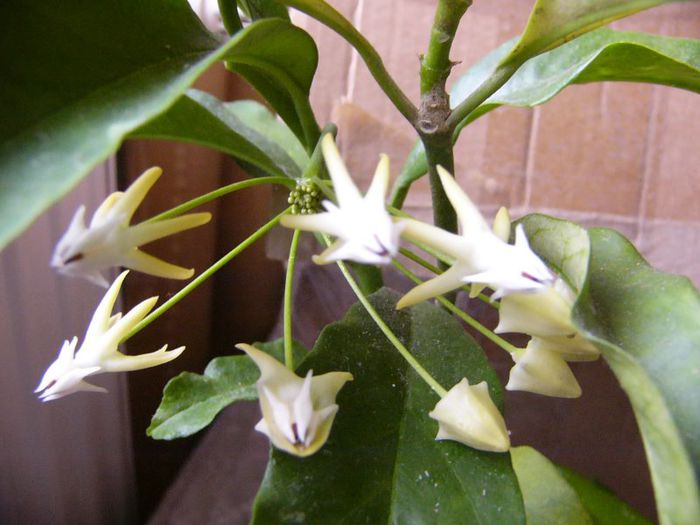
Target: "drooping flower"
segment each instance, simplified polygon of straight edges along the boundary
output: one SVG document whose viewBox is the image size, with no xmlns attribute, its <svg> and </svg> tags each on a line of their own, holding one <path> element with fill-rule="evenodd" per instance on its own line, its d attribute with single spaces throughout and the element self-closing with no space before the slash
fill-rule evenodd
<svg viewBox="0 0 700 525">
<path fill-rule="evenodd" d="M 322 151 L 334 188 L 338 204 L 325 200 L 322 204 L 326 212 L 309 215 L 285 215 L 280 222 L 285 227 L 328 234 L 338 238 L 331 246 L 312 259 L 318 264 L 325 264 L 341 260 L 348 260 L 369 264 L 388 264 L 398 251 L 400 233 L 403 227 L 403 221 L 394 221 L 387 211 L 385 205 L 385 198 L 389 181 L 389 158 L 382 154 L 367 194 L 363 197 L 352 180 L 333 140 L 332 135 L 326 134 L 322 140 Z"/>
<path fill-rule="evenodd" d="M 498 219 L 496 227 L 498 234 L 491 230 L 479 211 L 447 171 L 438 165 L 438 172 L 446 193 L 457 214 L 461 230 L 461 236 L 415 220 L 406 220 L 402 235 L 409 240 L 427 245 L 452 259 L 452 266 L 445 272 L 413 289 L 400 300 L 397 307 L 403 308 L 461 287 L 465 282 L 488 286 L 495 290 L 494 299 L 516 292 L 530 293 L 540 291 L 554 280 L 555 276 L 531 249 L 522 225 L 515 227 L 515 245 L 509 244 L 498 235 L 503 235 L 503 219 Z"/>
<path fill-rule="evenodd" d="M 58 357 L 47 369 L 39 385 L 35 391 L 43 401 L 50 401 L 80 391 L 95 391 L 106 392 L 103 388 L 87 383 L 84 379 L 89 376 L 105 372 L 116 372 L 138 370 L 163 364 L 176 358 L 184 351 L 185 347 L 180 347 L 167 352 L 167 344 L 155 352 L 133 356 L 124 355 L 118 351 L 119 343 L 150 311 L 157 301 L 157 297 L 152 297 L 141 302 L 123 316 L 120 312 L 112 316 L 112 311 L 120 289 L 128 271 L 124 271 L 116 279 L 105 294 L 93 315 L 80 348 L 76 351 L 78 338 L 74 337 L 70 342 L 66 340 L 63 344 Z"/>
<path fill-rule="evenodd" d="M 245 352 L 255 362 L 261 374 L 257 384 L 257 388 L 262 414 L 262 418 L 254 429 L 268 436 L 274 446 L 295 456 L 304 457 L 312 455 L 321 448 L 328 438 L 335 415 L 339 408 L 335 401 L 336 396 L 345 383 L 353 379 L 352 374 L 345 372 L 332 372 L 313 377 L 311 369 L 304 378 L 299 377 L 273 357 L 247 344 L 238 344 L 237 347 Z"/>
<path fill-rule="evenodd" d="M 599 352 L 595 346 L 582 337 L 571 320 L 571 313 L 575 298 L 573 292 L 563 279 L 557 278 L 553 283 L 537 294 L 514 293 L 502 299 L 499 311 L 499 323 L 494 332 L 499 333 L 521 332 L 530 335 L 531 339 L 526 348 L 512 356 L 516 364 L 511 370 L 507 389 L 525 391 L 556 397 L 573 398 L 581 396 L 581 389 L 567 363 L 573 361 L 590 361 L 599 358 Z"/>
<path fill-rule="evenodd" d="M 83 277 L 96 284 L 106 288 L 109 284 L 103 272 L 110 267 L 122 266 L 156 276 L 175 279 L 189 279 L 195 271 L 174 265 L 141 251 L 139 247 L 164 237 L 207 223 L 212 218 L 210 213 L 195 213 L 169 219 L 129 225 L 136 210 L 162 173 L 160 168 L 154 167 L 147 170 L 124 192 L 116 192 L 107 197 L 94 213 L 88 227 L 85 223 L 86 206 L 80 206 L 75 213 L 68 228 L 57 244 L 50 264 L 61 274 Z"/>
<path fill-rule="evenodd" d="M 476 449 L 494 452 L 507 452 L 510 447 L 510 440 L 503 417 L 491 399 L 488 391 L 488 387 L 485 381 L 475 385 L 470 385 L 467 379 L 463 378 L 460 382 L 453 386 L 428 415 L 439 422 L 439 429 L 436 439 L 441 440 L 445 439 L 457 441 Z"/>
</svg>

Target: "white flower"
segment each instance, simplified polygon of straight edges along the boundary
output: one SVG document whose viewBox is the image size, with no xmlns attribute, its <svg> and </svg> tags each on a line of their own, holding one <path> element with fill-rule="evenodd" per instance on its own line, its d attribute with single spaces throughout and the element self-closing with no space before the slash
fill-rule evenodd
<svg viewBox="0 0 700 525">
<path fill-rule="evenodd" d="M 118 351 L 119 342 L 148 314 L 157 301 L 157 297 L 152 297 L 140 303 L 124 315 L 120 313 L 112 315 L 112 310 L 123 281 L 129 271 L 124 271 L 114 282 L 108 290 L 99 304 L 88 326 L 83 343 L 76 352 L 77 338 L 64 342 L 57 359 L 46 371 L 38 387 L 35 391 L 43 401 L 50 401 L 78 391 L 95 391 L 106 392 L 104 389 L 83 381 L 85 377 L 105 372 L 117 372 L 143 369 L 159 365 L 175 359 L 184 351 L 184 346 L 166 352 L 167 344 L 156 352 L 134 356 L 127 356 Z"/>
<path fill-rule="evenodd" d="M 567 363 L 569 361 L 590 361 L 599 358 L 599 352 L 594 345 L 581 336 L 571 320 L 571 313 L 575 298 L 573 292 L 560 277 L 537 294 L 514 293 L 502 299 L 499 311 L 499 323 L 494 331 L 498 333 L 521 332 L 532 336 L 526 348 L 512 356 L 516 364 L 511 370 L 507 389 L 525 391 L 556 397 L 572 398 L 581 396 L 581 389 Z"/>
<path fill-rule="evenodd" d="M 552 397 L 577 398 L 582 394 L 581 389 L 574 375 L 563 356 L 555 348 L 550 346 L 539 338 L 533 337 L 522 354 L 512 354 L 516 364 L 511 369 L 506 390 L 526 391 Z"/>
<path fill-rule="evenodd" d="M 456 235 L 431 225 L 413 220 L 406 220 L 402 235 L 409 240 L 427 245 L 453 260 L 452 266 L 445 272 L 413 289 L 400 300 L 397 307 L 403 308 L 461 287 L 465 283 L 474 283 L 494 288 L 494 299 L 516 292 L 536 292 L 541 290 L 556 277 L 531 249 L 521 224 L 516 227 L 514 245 L 510 245 L 501 237 L 505 231 L 503 217 L 498 218 L 495 225 L 496 233 L 491 230 L 478 210 L 448 172 L 438 165 L 438 171 L 445 191 L 457 214 L 462 235 Z"/>
<path fill-rule="evenodd" d="M 327 133 L 322 140 L 322 151 L 333 183 L 338 205 L 327 200 L 322 203 L 327 212 L 310 215 L 287 215 L 282 218 L 281 224 L 289 228 L 326 233 L 338 238 L 331 246 L 312 260 L 318 264 L 325 264 L 341 260 L 348 260 L 368 264 L 388 264 L 398 251 L 400 233 L 403 226 L 403 221 L 395 222 L 387 211 L 384 202 L 389 180 L 389 158 L 382 154 L 367 194 L 363 197 L 349 175 L 331 135 Z"/>
<path fill-rule="evenodd" d="M 107 197 L 95 212 L 88 228 L 85 224 L 85 206 L 79 207 L 66 231 L 57 244 L 50 264 L 61 274 L 83 277 L 106 288 L 109 284 L 102 271 L 111 267 L 122 266 L 156 276 L 177 279 L 189 279 L 195 271 L 168 263 L 138 250 L 140 246 L 170 235 L 207 223 L 212 218 L 210 213 L 196 213 L 154 222 L 143 222 L 133 226 L 129 224 L 136 210 L 163 171 L 159 168 L 153 167 L 146 171 L 124 192 L 116 192 Z"/>
<path fill-rule="evenodd" d="M 439 422 L 439 429 L 436 439 L 441 440 L 445 439 L 457 441 L 476 449 L 495 452 L 504 452 L 510 449 L 510 441 L 503 417 L 491 399 L 488 390 L 487 382 L 483 381 L 476 385 L 470 386 L 467 379 L 463 378 L 460 382 L 453 386 L 428 415 Z"/>
<path fill-rule="evenodd" d="M 240 343 L 237 347 L 247 353 L 259 368 L 261 375 L 257 383 L 257 387 L 263 419 L 254 428 L 268 436 L 274 446 L 291 454 L 301 457 L 312 455 L 321 448 L 328 438 L 333 421 L 338 409 L 335 399 L 339 391 L 346 382 L 353 379 L 352 374 L 345 372 L 332 372 L 313 377 L 311 369 L 304 378 L 299 377 L 274 358 L 250 345 Z"/>
</svg>

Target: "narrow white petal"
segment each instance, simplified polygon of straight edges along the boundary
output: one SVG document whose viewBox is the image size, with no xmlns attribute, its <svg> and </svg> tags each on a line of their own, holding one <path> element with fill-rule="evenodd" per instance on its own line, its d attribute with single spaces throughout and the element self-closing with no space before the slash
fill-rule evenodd
<svg viewBox="0 0 700 525">
<path fill-rule="evenodd" d="M 466 237 L 475 234 L 490 230 L 482 215 L 464 191 L 459 186 L 452 175 L 441 166 L 437 166 L 437 170 L 439 175 L 444 189 L 457 214 L 462 231 L 462 235 Z"/>
<path fill-rule="evenodd" d="M 467 262 L 471 260 L 472 254 L 477 248 L 470 240 L 449 232 L 437 227 L 412 219 L 402 219 L 403 228 L 401 234 L 402 237 L 412 242 L 424 244 L 453 259 Z"/>
<path fill-rule="evenodd" d="M 370 186 L 367 192 L 365 199 L 370 206 L 385 209 L 385 199 L 388 188 L 390 176 L 390 166 L 389 157 L 382 153 Z"/>
<path fill-rule="evenodd" d="M 113 308 L 119 293 L 120 289 L 125 278 L 129 272 L 128 270 L 123 272 L 116 278 L 103 297 L 95 311 L 86 332 L 85 339 L 87 341 L 93 339 L 107 331 L 109 327 Z"/>
<path fill-rule="evenodd" d="M 452 267 L 443 273 L 419 285 L 411 290 L 399 300 L 396 307 L 399 309 L 411 306 L 446 293 L 456 289 L 463 285 L 462 278 L 464 269 L 457 265 Z"/>
<path fill-rule="evenodd" d="M 134 181 L 119 199 L 115 202 L 110 211 L 110 215 L 123 215 L 128 223 L 150 189 L 162 174 L 162 170 L 158 167 L 153 167 L 147 170 Z"/>
<path fill-rule="evenodd" d="M 119 191 L 110 194 L 100 205 L 94 213 L 90 223 L 90 228 L 98 227 L 110 219 L 109 211 L 113 209 L 115 204 L 123 197 L 124 193 Z"/>
<path fill-rule="evenodd" d="M 107 372 L 115 372 L 132 371 L 144 369 L 161 365 L 173 360 L 179 356 L 185 350 L 184 346 L 168 351 L 165 344 L 162 348 L 154 352 L 134 356 L 126 355 L 116 352 L 110 355 L 104 363 L 103 369 Z"/>
<path fill-rule="evenodd" d="M 114 323 L 105 331 L 107 337 L 104 343 L 109 345 L 116 353 L 116 348 L 119 343 L 133 328 L 139 322 L 151 311 L 157 302 L 159 297 L 155 296 L 140 302 Z"/>
<path fill-rule="evenodd" d="M 339 204 L 341 208 L 352 207 L 355 203 L 361 199 L 360 193 L 349 174 L 331 134 L 326 134 L 322 139 L 321 145 L 323 154 L 330 176 L 333 181 L 335 193 Z"/>
<path fill-rule="evenodd" d="M 169 263 L 149 254 L 137 249 L 133 249 L 128 254 L 124 254 L 122 258 L 122 264 L 125 266 L 140 272 L 159 277 L 174 279 L 185 280 L 191 278 L 194 274 L 194 269 L 190 269 Z"/>
<path fill-rule="evenodd" d="M 310 215 L 284 215 L 280 222 L 284 227 L 306 231 L 319 232 L 325 233 L 334 236 L 339 236 L 345 233 L 345 229 L 340 222 L 338 214 L 340 210 L 336 213 L 327 212 Z"/>
<path fill-rule="evenodd" d="M 511 225 L 511 220 L 509 212 L 506 207 L 501 207 L 498 211 L 494 219 L 493 228 L 493 232 L 498 238 L 504 242 L 508 242 L 510 237 Z"/>
<path fill-rule="evenodd" d="M 155 222 L 143 223 L 130 227 L 127 231 L 128 241 L 131 246 L 141 246 L 149 243 L 161 238 L 190 229 L 208 223 L 211 219 L 211 213 L 195 213 Z"/>
</svg>

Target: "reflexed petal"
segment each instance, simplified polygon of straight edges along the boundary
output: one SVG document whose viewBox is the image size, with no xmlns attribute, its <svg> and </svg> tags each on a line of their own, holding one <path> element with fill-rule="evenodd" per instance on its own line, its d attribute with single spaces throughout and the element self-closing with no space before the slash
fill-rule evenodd
<svg viewBox="0 0 700 525">
<path fill-rule="evenodd" d="M 195 213 L 169 219 L 153 222 L 142 223 L 132 227 L 127 230 L 129 244 L 136 246 L 141 246 L 149 243 L 161 238 L 203 225 L 207 223 L 211 220 L 211 213 Z"/>
<path fill-rule="evenodd" d="M 124 217 L 127 223 L 130 221 L 139 205 L 141 204 L 148 192 L 162 174 L 161 168 L 157 167 L 152 167 L 139 176 L 127 189 L 119 199 L 115 202 L 110 211 L 110 215 L 120 215 Z"/>
<path fill-rule="evenodd" d="M 124 280 L 129 272 L 128 270 L 122 272 L 114 281 L 109 288 L 98 305 L 93 315 L 86 332 L 85 336 L 85 340 L 92 340 L 104 333 L 109 329 L 112 316 L 112 312 L 121 287 Z"/>
<path fill-rule="evenodd" d="M 509 381 L 506 386 L 506 390 L 526 391 L 553 397 L 576 398 L 581 395 L 581 389 L 574 375 L 564 359 L 558 353 L 545 349 L 528 346 L 523 355 L 517 358 L 516 364 L 510 371 Z"/>
<path fill-rule="evenodd" d="M 190 268 L 186 268 L 163 261 L 163 260 L 137 249 L 134 249 L 123 257 L 124 265 L 137 271 L 159 277 L 182 280 L 186 280 L 190 278 L 194 275 L 194 269 Z"/>
<path fill-rule="evenodd" d="M 112 372 L 135 371 L 162 365 L 175 359 L 184 352 L 185 347 L 183 346 L 167 351 L 167 345 L 156 351 L 149 353 L 137 355 L 125 355 L 118 352 L 114 352 L 107 358 L 103 361 L 103 370 L 106 372 Z"/>
<path fill-rule="evenodd" d="M 425 300 L 442 295 L 463 286 L 462 277 L 464 270 L 461 266 L 455 265 L 450 268 L 443 273 L 413 288 L 398 301 L 396 308 L 400 309 L 415 305 Z"/>
</svg>

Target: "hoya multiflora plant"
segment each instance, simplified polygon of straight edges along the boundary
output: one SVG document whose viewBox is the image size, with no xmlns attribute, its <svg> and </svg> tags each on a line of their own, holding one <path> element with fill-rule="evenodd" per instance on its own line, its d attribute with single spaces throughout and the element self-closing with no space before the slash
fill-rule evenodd
<svg viewBox="0 0 700 525">
<path fill-rule="evenodd" d="M 284 338 L 272 343 L 239 342 L 244 354 L 214 359 L 202 376 L 186 373 L 171 380 L 147 433 L 158 440 L 190 435 L 210 423 L 221 409 L 240 400 L 259 399 L 262 418 L 255 428 L 269 437 L 273 455 L 252 511 L 255 523 L 353 523 L 643 523 L 629 507 L 584 478 L 555 466 L 531 448 L 511 448 L 501 386 L 483 351 L 467 333 L 473 329 L 509 353 L 513 361 L 506 389 L 565 398 L 580 397 L 581 388 L 567 363 L 605 358 L 630 400 L 644 441 L 661 524 L 699 524 L 698 472 L 700 461 L 700 300 L 689 280 L 653 271 L 624 237 L 607 229 L 592 229 L 538 214 L 513 221 L 504 207 L 490 225 L 454 178 L 453 146 L 465 126 L 499 105 L 533 106 L 545 102 L 571 83 L 613 80 L 653 82 L 700 92 L 700 42 L 602 28 L 609 22 L 659 4 L 662 0 L 537 0 L 523 33 L 479 61 L 446 93 L 446 81 L 460 50 L 450 49 L 470 0 L 436 0 L 434 21 L 420 65 L 420 98 L 415 100 L 400 89 L 367 39 L 329 4 L 321 0 L 219 0 L 226 39 L 206 32 L 184 0 L 62 2 L 59 7 L 32 0 L 0 6 L 1 32 L 13 46 L 3 46 L 0 95 L 9 116 L 0 121 L 0 236 L 5 243 L 128 137 L 156 137 L 204 144 L 235 157 L 251 172 L 251 179 L 218 189 L 135 225 L 131 218 L 161 171 L 152 167 L 122 193 L 111 194 L 85 223 L 86 208 L 80 207 L 57 244 L 51 265 L 62 274 L 83 277 L 108 289 L 81 340 L 66 340 L 36 389 L 44 402 L 80 391 L 104 390 L 84 380 L 94 374 L 142 369 L 176 359 L 184 347 L 128 357 L 117 348 L 179 302 L 214 273 L 278 224 L 291 230 L 284 299 Z M 287 7 L 298 9 L 339 33 L 358 52 L 384 94 L 416 131 L 417 144 L 392 185 L 389 158 L 381 155 L 369 189 L 359 188 L 336 149 L 334 124 L 318 123 L 308 99 L 318 57 L 314 39 L 289 21 Z M 190 211 L 225 194 L 266 183 L 288 188 L 288 209 L 272 211 L 268 223 L 199 274 L 146 254 L 142 245 L 208 223 L 210 214 Z M 310 352 L 294 341 L 291 326 L 295 265 L 301 232 L 311 232 L 319 243 L 316 264 L 335 264 L 359 300 L 343 319 L 325 328 Z M 126 270 L 110 284 L 108 278 L 118 266 L 164 278 L 193 279 L 156 309 L 157 298 L 147 298 L 125 314 L 112 313 Z M 203 92 L 185 89 L 210 65 L 221 60 L 258 90 L 280 119 L 255 102 L 223 102 Z M 432 187 L 433 224 L 421 222 L 401 210 L 413 183 L 426 174 Z M 457 292 L 497 310 L 498 325 L 487 327 L 454 304 Z M 382 272 L 394 268 L 416 285 L 404 296 L 381 286 Z M 517 346 L 500 335 L 515 333 L 528 336 L 525 346 Z M 413 270 L 418 266 L 432 276 L 425 280 Z"/>
</svg>

